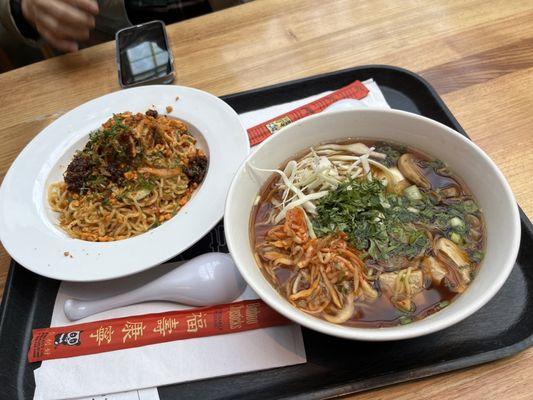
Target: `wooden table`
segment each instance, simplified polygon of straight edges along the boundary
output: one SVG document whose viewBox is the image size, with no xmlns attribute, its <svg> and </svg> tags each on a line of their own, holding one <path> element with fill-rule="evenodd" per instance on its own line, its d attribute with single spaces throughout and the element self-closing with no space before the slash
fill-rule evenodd
<svg viewBox="0 0 533 400">
<path fill-rule="evenodd" d="M 358 65 L 377 63 L 400 66 L 419 73 L 433 84 L 472 139 L 488 153 L 506 175 L 521 206 L 529 217 L 533 218 L 533 130 L 533 4 L 532 0 L 494 1 L 481 0 L 403 1 L 278 1 L 255 2 L 170 26 L 168 31 L 175 58 L 177 84 L 191 86 L 221 95 Z M 58 116 L 88 100 L 119 89 L 114 58 L 115 44 L 110 42 L 69 55 L 52 59 L 0 75 L 0 180 L 16 156 L 31 138 Z M 356 395 L 353 399 L 531 399 L 533 395 L 533 348 L 512 358 L 461 371 Z M 9 264 L 9 256 L 0 248 L 0 282 L 2 291 Z"/>
</svg>

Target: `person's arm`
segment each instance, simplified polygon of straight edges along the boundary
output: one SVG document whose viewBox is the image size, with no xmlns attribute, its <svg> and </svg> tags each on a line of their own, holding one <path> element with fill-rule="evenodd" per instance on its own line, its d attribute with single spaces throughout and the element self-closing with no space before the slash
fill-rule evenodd
<svg viewBox="0 0 533 400">
<path fill-rule="evenodd" d="M 90 32 L 95 26 L 95 17 L 98 13 L 98 3 L 94 0 L 20 0 L 23 16 L 38 32 L 44 40 L 58 50 L 69 52 L 78 50 L 78 42 L 87 40 L 90 36 Z"/>
<path fill-rule="evenodd" d="M 78 42 L 82 42 L 88 39 L 91 31 L 95 25 L 95 17 L 98 13 L 98 3 L 94 0 L 1 0 L 0 14 L 2 18 L 2 23 L 6 29 L 27 43 L 32 44 L 32 39 L 37 39 L 35 32 L 49 44 L 59 50 L 68 52 L 78 50 Z"/>
</svg>

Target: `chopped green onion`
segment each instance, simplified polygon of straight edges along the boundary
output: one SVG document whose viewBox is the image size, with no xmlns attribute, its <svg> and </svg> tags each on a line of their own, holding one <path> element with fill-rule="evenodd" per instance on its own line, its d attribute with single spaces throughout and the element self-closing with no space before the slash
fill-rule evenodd
<svg viewBox="0 0 533 400">
<path fill-rule="evenodd" d="M 447 307 L 450 303 L 450 301 L 446 300 L 442 300 L 444 301 L 439 302 L 438 306 L 440 310 L 441 309 Z"/>
<path fill-rule="evenodd" d="M 467 200 L 462 204 L 464 211 L 465 211 L 469 213 L 473 213 L 479 210 L 479 208 L 475 202 L 471 200 Z"/>
<path fill-rule="evenodd" d="M 457 228 L 463 230 L 465 227 L 465 223 L 461 218 L 457 217 L 453 217 L 450 221 L 450 226 L 453 228 Z"/>
<path fill-rule="evenodd" d="M 417 201 L 422 199 L 422 196 L 417 186 L 416 185 L 412 185 L 404 189 L 404 195 L 411 201 Z"/>
<path fill-rule="evenodd" d="M 462 242 L 462 236 L 455 232 L 453 232 L 450 234 L 450 238 L 454 243 L 459 244 L 463 243 Z"/>
<path fill-rule="evenodd" d="M 380 202 L 381 206 L 385 209 L 387 209 L 391 208 L 391 206 L 389 202 L 387 200 L 384 194 L 380 192 L 379 197 Z"/>
<path fill-rule="evenodd" d="M 139 190 L 131 193 L 130 196 L 133 200 L 137 201 L 141 200 L 150 194 L 150 189 L 144 188 L 143 188 Z"/>
<path fill-rule="evenodd" d="M 411 323 L 412 321 L 412 319 L 406 316 L 401 316 L 399 319 L 399 323 L 402 325 L 406 325 Z"/>
<path fill-rule="evenodd" d="M 471 256 L 472 260 L 478 263 L 483 259 L 484 255 L 483 251 L 475 250 L 472 254 Z"/>
</svg>

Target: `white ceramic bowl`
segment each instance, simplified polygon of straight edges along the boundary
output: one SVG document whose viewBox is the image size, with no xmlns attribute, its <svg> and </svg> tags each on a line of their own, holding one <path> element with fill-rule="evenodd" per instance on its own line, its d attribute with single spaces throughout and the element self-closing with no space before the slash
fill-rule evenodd
<svg viewBox="0 0 533 400">
<path fill-rule="evenodd" d="M 60 280 L 83 282 L 108 280 L 126 276 L 157 266 L 187 249 L 208 233 L 223 216 L 226 194 L 236 170 L 249 153 L 248 138 L 236 112 L 219 98 L 197 89 L 172 85 L 149 85 L 114 92 L 92 100 L 66 113 L 42 130 L 21 152 L 11 166 L 0 187 L 0 240 L 7 251 L 18 263 L 37 274 Z M 186 121 L 199 146 L 208 154 L 209 164 L 206 176 L 187 204 L 172 218 L 154 229 L 128 239 L 109 242 L 90 242 L 73 238 L 60 228 L 58 221 L 59 215 L 49 208 L 47 193 L 49 185 L 60 180 L 75 151 L 82 149 L 88 140 L 90 132 L 98 128 L 116 112 L 143 112 L 153 107 L 160 113 Z M 166 111 L 168 105 L 173 109 Z"/>
<path fill-rule="evenodd" d="M 226 237 L 230 251 L 242 275 L 255 292 L 270 306 L 288 318 L 304 326 L 326 334 L 351 339 L 376 341 L 406 339 L 431 333 L 448 327 L 464 319 L 479 309 L 493 297 L 505 282 L 513 267 L 518 251 L 520 239 L 520 224 L 518 208 L 510 187 L 497 167 L 481 149 L 457 132 L 435 121 L 410 113 L 394 110 L 343 110 L 309 117 L 292 124 L 268 139 L 242 164 L 233 181 L 226 201 L 225 218 Z M 473 193 L 484 213 L 486 221 L 486 253 L 478 274 L 466 291 L 442 311 L 408 325 L 382 328 L 358 328 L 336 325 L 309 315 L 297 309 L 279 295 L 264 277 L 257 266 L 252 253 L 249 230 L 252 205 L 261 187 L 271 174 L 251 171 L 247 164 L 262 168 L 277 168 L 300 151 L 322 142 L 342 139 L 350 137 L 389 140 L 419 149 L 442 160 L 463 179 Z"/>
</svg>

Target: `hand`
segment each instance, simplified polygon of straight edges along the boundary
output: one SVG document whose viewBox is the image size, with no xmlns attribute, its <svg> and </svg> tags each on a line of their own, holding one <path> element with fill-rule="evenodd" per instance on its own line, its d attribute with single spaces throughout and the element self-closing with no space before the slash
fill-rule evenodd
<svg viewBox="0 0 533 400">
<path fill-rule="evenodd" d="M 94 28 L 95 24 L 95 17 L 98 13 L 98 5 L 96 0 L 22 0 L 21 6 L 23 14 L 27 21 L 34 26 L 41 36 L 45 40 L 51 45 L 59 50 L 67 52 L 72 52 L 78 50 L 78 42 L 89 39 L 90 30 Z"/>
</svg>

